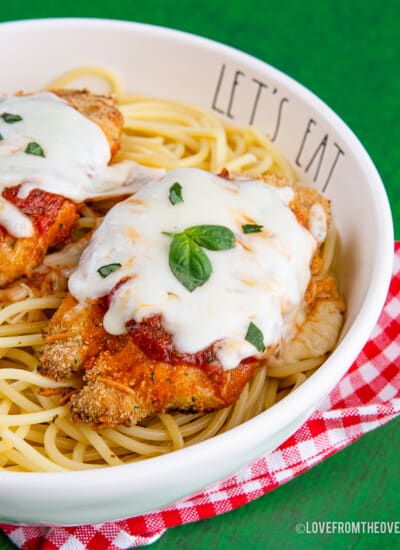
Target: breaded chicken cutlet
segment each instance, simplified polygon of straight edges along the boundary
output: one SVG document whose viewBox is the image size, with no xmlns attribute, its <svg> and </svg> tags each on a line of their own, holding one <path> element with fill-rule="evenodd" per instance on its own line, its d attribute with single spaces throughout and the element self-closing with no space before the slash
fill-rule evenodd
<svg viewBox="0 0 400 550">
<path fill-rule="evenodd" d="M 73 420 L 92 424 L 99 427 L 132 424 L 154 414 L 175 410 L 197 412 L 212 411 L 229 405 L 237 400 L 244 386 L 260 365 L 260 361 L 253 357 L 242 361 L 236 368 L 225 370 L 212 360 L 208 361 L 200 352 L 187 359 L 174 350 L 166 354 L 159 350 L 172 340 L 162 325 L 162 319 L 155 317 L 146 319 L 141 323 L 127 323 L 128 334 L 117 336 L 108 335 L 101 324 L 108 306 L 106 297 L 89 304 L 78 304 L 72 296 L 68 295 L 50 322 L 45 334 L 45 344 L 39 368 L 40 372 L 57 380 L 68 379 L 73 373 L 84 371 L 84 387 L 73 395 L 70 402 Z M 323 355 L 333 350 L 342 320 L 343 304 L 333 279 L 329 276 L 317 277 L 323 267 L 317 251 L 311 265 L 312 277 L 305 296 L 306 307 L 308 312 L 306 321 L 284 352 L 300 356 L 306 345 L 317 347 L 313 351 Z M 300 224 L 309 229 L 312 207 L 316 202 L 322 207 L 328 221 L 330 215 L 328 202 L 311 188 L 293 184 L 294 197 L 289 205 Z M 287 179 L 276 176 L 266 176 L 265 182 L 280 187 L 289 187 Z M 322 338 L 318 338 L 319 325 L 322 321 L 327 334 Z M 143 339 L 147 339 L 146 352 L 140 347 Z M 271 348 L 270 353 L 275 354 L 277 348 Z M 327 314 L 331 320 L 326 324 Z"/>
<path fill-rule="evenodd" d="M 46 253 L 49 248 L 66 241 L 69 237 L 73 226 L 79 216 L 80 205 L 64 197 L 38 189 L 33 189 L 26 198 L 18 198 L 19 186 L 4 188 L 2 196 L 16 207 L 31 220 L 35 230 L 34 235 L 26 238 L 16 238 L 8 233 L 6 229 L 0 226 L 0 288 L 5 286 L 21 276 L 30 276 L 35 267 L 41 264 Z M 123 118 L 112 96 L 96 95 L 86 90 L 54 90 L 53 93 L 69 103 L 78 111 L 100 127 L 106 137 L 109 144 L 111 155 L 115 154 L 119 149 L 123 122 Z"/>
</svg>

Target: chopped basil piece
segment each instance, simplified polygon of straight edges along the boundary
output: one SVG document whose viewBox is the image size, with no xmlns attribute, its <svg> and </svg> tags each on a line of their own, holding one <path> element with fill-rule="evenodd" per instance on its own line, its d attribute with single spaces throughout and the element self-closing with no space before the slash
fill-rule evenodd
<svg viewBox="0 0 400 550">
<path fill-rule="evenodd" d="M 22 117 L 18 115 L 10 113 L 2 113 L 4 114 L 0 115 L 6 123 L 13 123 L 18 122 L 22 120 Z"/>
<path fill-rule="evenodd" d="M 182 186 L 177 182 L 176 182 L 170 187 L 169 194 L 169 199 L 172 205 L 175 205 L 179 203 L 183 202 L 182 191 Z"/>
<path fill-rule="evenodd" d="M 119 263 L 113 263 L 111 264 L 105 265 L 99 268 L 97 271 L 103 279 L 104 278 L 105 278 L 113 272 L 121 268 L 121 264 Z"/>
<path fill-rule="evenodd" d="M 263 227 L 262 225 L 254 224 L 244 224 L 246 225 L 242 225 L 242 227 L 243 233 L 247 234 L 256 233 L 263 231 Z"/>
<path fill-rule="evenodd" d="M 42 148 L 38 143 L 34 142 L 29 142 L 25 150 L 25 153 L 37 156 L 45 157 L 45 154 Z"/>
<path fill-rule="evenodd" d="M 209 259 L 201 247 L 215 251 L 222 250 L 226 250 L 234 247 L 235 239 L 234 235 L 231 230 L 223 226 L 211 225 L 201 225 L 188 228 L 180 233 L 176 233 L 162 232 L 167 236 L 172 237 L 172 241 L 169 249 L 169 264 L 172 272 L 185 288 L 191 292 L 198 287 L 203 285 L 209 278 L 212 272 L 212 266 Z"/>
<path fill-rule="evenodd" d="M 260 353 L 265 351 L 264 339 L 263 334 L 259 328 L 252 322 L 250 322 L 245 338 L 248 342 L 252 344 Z"/>
<path fill-rule="evenodd" d="M 0 134 L 0 141 L 4 139 L 1 133 Z"/>
</svg>

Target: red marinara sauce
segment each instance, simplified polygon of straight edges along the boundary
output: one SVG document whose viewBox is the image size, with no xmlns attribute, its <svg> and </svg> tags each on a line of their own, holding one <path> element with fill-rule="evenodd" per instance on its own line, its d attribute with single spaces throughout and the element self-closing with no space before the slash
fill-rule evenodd
<svg viewBox="0 0 400 550">
<path fill-rule="evenodd" d="M 178 352 L 174 344 L 172 335 L 163 327 L 161 313 L 147 317 L 141 322 L 129 321 L 126 325 L 127 330 L 136 345 L 151 359 L 175 365 L 185 364 L 201 368 L 209 373 L 219 371 L 223 372 L 222 367 L 217 357 L 215 350 L 215 343 L 200 351 L 193 354 Z M 257 360 L 253 356 L 243 359 L 239 365 L 245 365 L 253 363 Z"/>
<path fill-rule="evenodd" d="M 215 347 L 216 342 L 194 354 L 179 352 L 175 347 L 172 334 L 164 328 L 162 314 L 156 314 L 145 318 L 140 323 L 133 320 L 127 322 L 126 327 L 128 334 L 132 337 L 133 341 L 150 359 L 175 365 L 179 365 L 184 364 L 194 366 L 202 369 L 210 376 L 218 376 L 224 372 L 216 354 Z M 105 300 L 104 306 L 106 312 L 116 292 L 132 278 L 130 277 L 124 277 L 115 285 Z M 243 359 L 239 365 L 248 366 L 256 361 L 254 356 Z"/>
<path fill-rule="evenodd" d="M 18 195 L 20 185 L 4 189 L 2 196 L 17 207 L 22 213 L 30 217 L 32 222 L 39 234 L 44 234 L 55 221 L 60 210 L 66 200 L 63 196 L 46 192 L 39 189 L 33 189 L 26 198 L 19 198 Z"/>
<path fill-rule="evenodd" d="M 203 368 L 218 361 L 214 349 L 214 344 L 194 354 L 182 353 L 176 350 L 172 336 L 162 325 L 162 316 L 160 314 L 147 317 L 142 322 L 138 323 L 132 320 L 127 323 L 126 327 L 134 342 L 148 357 L 155 360 L 168 363 L 175 365 L 183 363 Z"/>
<path fill-rule="evenodd" d="M 175 365 L 184 363 L 190 365 L 204 368 L 212 363 L 218 362 L 212 345 L 194 354 L 184 353 L 178 352 L 175 347 L 172 336 L 163 326 L 161 313 L 144 318 L 140 323 L 133 320 L 126 322 L 126 328 L 128 333 L 132 338 L 135 344 L 150 358 L 157 361 L 168 363 Z M 108 308 L 116 292 L 126 283 L 130 280 L 130 277 L 124 277 L 113 288 L 107 298 L 106 304 L 106 308 Z"/>
</svg>

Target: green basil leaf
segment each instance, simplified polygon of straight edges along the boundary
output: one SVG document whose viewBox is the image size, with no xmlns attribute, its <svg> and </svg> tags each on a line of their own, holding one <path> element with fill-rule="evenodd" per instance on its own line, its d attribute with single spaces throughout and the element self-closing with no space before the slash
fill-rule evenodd
<svg viewBox="0 0 400 550">
<path fill-rule="evenodd" d="M 205 283 L 209 278 L 212 271 L 212 267 L 208 258 L 199 245 L 189 238 L 185 233 L 181 233 L 174 236 L 171 243 L 169 253 L 169 263 L 171 270 L 175 276 L 182 284 L 185 288 L 191 292 Z"/>
<path fill-rule="evenodd" d="M 0 134 L 0 141 L 4 139 L 1 133 Z"/>
<path fill-rule="evenodd" d="M 248 342 L 252 344 L 260 353 L 265 351 L 264 339 L 263 334 L 259 328 L 252 322 L 250 322 L 245 338 Z"/>
<path fill-rule="evenodd" d="M 6 113 L 6 112 L 1 115 L 0 115 L 6 123 L 14 123 L 22 120 L 22 117 L 18 115 L 10 113 Z"/>
<path fill-rule="evenodd" d="M 25 150 L 25 153 L 37 156 L 45 157 L 45 154 L 42 148 L 38 143 L 34 142 L 29 142 Z"/>
<path fill-rule="evenodd" d="M 121 264 L 119 263 L 113 263 L 102 266 L 97 271 L 103 279 L 104 278 L 105 278 L 113 272 L 121 268 Z"/>
<path fill-rule="evenodd" d="M 179 203 L 183 202 L 182 191 L 182 186 L 177 182 L 176 182 L 170 187 L 169 192 L 169 199 L 172 205 L 175 205 Z"/>
<path fill-rule="evenodd" d="M 243 233 L 247 234 L 256 233 L 263 231 L 263 225 L 253 224 L 244 224 L 246 225 L 242 225 L 242 227 Z"/>
<path fill-rule="evenodd" d="M 200 246 L 213 251 L 232 249 L 235 244 L 235 237 L 233 232 L 228 228 L 218 225 L 198 225 L 187 228 L 184 232 L 187 236 Z"/>
</svg>

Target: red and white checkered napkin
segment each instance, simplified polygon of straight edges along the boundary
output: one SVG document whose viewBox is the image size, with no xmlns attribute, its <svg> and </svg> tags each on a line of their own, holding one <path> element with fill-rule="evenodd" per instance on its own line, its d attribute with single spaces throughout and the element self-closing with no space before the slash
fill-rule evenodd
<svg viewBox="0 0 400 550">
<path fill-rule="evenodd" d="M 277 449 L 234 475 L 189 498 L 156 512 L 122 521 L 80 527 L 64 528 L 19 527 L 7 525 L 0 526 L 17 546 L 26 550 L 76 550 L 86 548 L 95 550 L 110 549 L 125 549 L 149 544 L 160 538 L 167 528 L 207 518 L 230 511 L 259 497 L 293 478 L 352 442 L 365 433 L 386 423 L 400 413 L 400 241 L 396 245 L 396 253 L 393 277 L 385 307 L 370 339 L 347 374 L 320 407 L 300 429 Z"/>
</svg>

